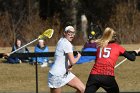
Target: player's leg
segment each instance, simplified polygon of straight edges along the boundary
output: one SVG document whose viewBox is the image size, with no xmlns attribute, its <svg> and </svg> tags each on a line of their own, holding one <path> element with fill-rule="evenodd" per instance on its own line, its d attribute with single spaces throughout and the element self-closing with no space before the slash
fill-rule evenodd
<svg viewBox="0 0 140 93">
<path fill-rule="evenodd" d="M 50 92 L 53 93 L 61 93 L 61 88 L 50 88 Z"/>
<path fill-rule="evenodd" d="M 116 83 L 112 84 L 112 86 L 108 87 L 104 87 L 104 88 L 107 92 L 108 93 L 119 93 L 119 88 L 117 84 L 118 83 L 114 84 Z"/>
<path fill-rule="evenodd" d="M 96 75 L 90 75 L 87 82 L 85 92 L 83 93 L 96 93 L 96 92 L 99 88 L 100 87 L 97 80 L 95 79 L 98 78 Z"/>
<path fill-rule="evenodd" d="M 76 89 L 77 89 L 76 93 L 84 93 L 85 87 L 84 85 L 79 78 L 75 77 L 70 81 L 69 81 L 67 85 Z"/>
<path fill-rule="evenodd" d="M 57 76 L 53 75 L 50 73 L 48 75 L 48 85 L 50 88 L 50 93 L 61 93 L 61 86 L 63 82 L 62 81 L 62 77 L 61 76 Z"/>
<path fill-rule="evenodd" d="M 93 84 L 94 85 L 86 86 L 86 88 L 84 93 L 96 93 L 96 92 L 99 88 L 99 86 L 97 86 Z"/>
<path fill-rule="evenodd" d="M 104 81 L 104 85 L 103 83 L 102 88 L 106 90 L 107 92 L 108 93 L 119 93 L 119 88 L 117 83 L 115 79 L 115 77 L 110 76 L 106 76 L 108 77 L 105 77 Z"/>
</svg>

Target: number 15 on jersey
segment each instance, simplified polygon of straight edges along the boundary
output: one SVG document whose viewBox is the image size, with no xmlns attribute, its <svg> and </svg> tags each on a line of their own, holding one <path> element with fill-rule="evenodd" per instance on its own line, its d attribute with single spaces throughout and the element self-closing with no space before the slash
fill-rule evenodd
<svg viewBox="0 0 140 93">
<path fill-rule="evenodd" d="M 108 58 L 109 57 L 111 52 L 111 48 L 100 48 L 99 54 L 99 58 Z"/>
</svg>

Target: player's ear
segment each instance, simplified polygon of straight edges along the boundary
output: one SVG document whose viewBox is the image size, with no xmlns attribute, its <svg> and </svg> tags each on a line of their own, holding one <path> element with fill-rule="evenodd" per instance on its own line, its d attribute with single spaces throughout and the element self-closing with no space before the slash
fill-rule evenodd
<svg viewBox="0 0 140 93">
<path fill-rule="evenodd" d="M 122 43 L 121 42 L 119 38 L 119 35 L 115 33 L 114 33 L 112 37 L 111 43 L 112 42 Z"/>
<path fill-rule="evenodd" d="M 66 36 L 67 31 L 66 33 L 64 30 L 63 35 Z"/>
</svg>

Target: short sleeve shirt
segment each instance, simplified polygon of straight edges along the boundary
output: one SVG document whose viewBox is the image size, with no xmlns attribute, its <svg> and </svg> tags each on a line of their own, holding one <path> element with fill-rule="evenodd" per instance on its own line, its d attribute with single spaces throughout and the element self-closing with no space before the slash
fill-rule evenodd
<svg viewBox="0 0 140 93">
<path fill-rule="evenodd" d="M 68 68 L 68 59 L 66 55 L 68 53 L 74 52 L 73 51 L 73 45 L 70 43 L 72 42 L 70 42 L 65 38 L 62 37 L 58 42 L 56 47 L 55 54 L 54 59 L 55 57 L 54 62 L 54 63 L 52 67 L 49 72 L 54 75 L 59 75 L 57 76 L 62 75 L 63 75 L 67 72 Z"/>
<path fill-rule="evenodd" d="M 106 46 L 107 47 L 101 48 L 99 47 L 97 50 L 96 58 L 95 63 L 91 71 L 91 74 L 96 74 L 105 75 L 109 75 L 114 76 L 114 68 L 117 60 L 120 54 L 122 54 L 126 51 L 125 50 L 123 47 L 116 43 L 111 43 Z"/>
</svg>

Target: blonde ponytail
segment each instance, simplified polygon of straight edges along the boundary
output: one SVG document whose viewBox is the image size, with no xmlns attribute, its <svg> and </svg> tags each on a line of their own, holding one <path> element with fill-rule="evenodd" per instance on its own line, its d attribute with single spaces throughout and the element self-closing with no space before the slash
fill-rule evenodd
<svg viewBox="0 0 140 93">
<path fill-rule="evenodd" d="M 110 41 L 111 41 L 113 36 L 115 32 L 112 28 L 107 27 L 104 31 L 103 36 L 99 39 L 96 40 L 97 46 L 100 47 L 105 47 L 109 42 Z"/>
</svg>

